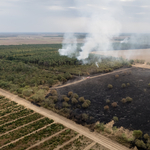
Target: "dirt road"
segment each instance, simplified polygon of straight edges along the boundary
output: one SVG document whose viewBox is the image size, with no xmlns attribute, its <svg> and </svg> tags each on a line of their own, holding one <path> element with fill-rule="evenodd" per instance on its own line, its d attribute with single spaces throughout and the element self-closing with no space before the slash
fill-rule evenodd
<svg viewBox="0 0 150 150">
<path fill-rule="evenodd" d="M 56 122 L 60 123 L 69 128 L 89 138 L 95 142 L 98 143 L 111 150 L 130 150 L 124 146 L 120 145 L 120 144 L 109 139 L 104 136 L 101 135 L 94 132 L 90 132 L 88 128 L 85 127 L 78 124 L 77 124 L 71 120 L 68 119 L 53 112 L 44 108 L 36 106 L 32 104 L 28 101 L 19 97 L 18 96 L 6 91 L 2 89 L 0 89 L 0 95 L 6 96 L 5 97 L 10 99 L 15 102 L 28 108 L 33 110 L 38 113 L 39 113 L 44 116 L 54 120 Z"/>
<path fill-rule="evenodd" d="M 86 78 L 85 76 L 85 78 L 78 81 L 73 82 L 65 84 L 65 85 L 58 86 L 56 87 L 52 87 L 56 89 L 68 86 L 74 84 L 76 84 L 82 82 L 86 80 L 88 80 L 102 76 L 105 76 L 111 74 L 118 73 L 118 72 L 130 70 L 132 68 L 121 68 L 123 69 L 119 69 L 112 72 L 107 73 L 94 76 L 90 77 L 91 78 Z"/>
</svg>

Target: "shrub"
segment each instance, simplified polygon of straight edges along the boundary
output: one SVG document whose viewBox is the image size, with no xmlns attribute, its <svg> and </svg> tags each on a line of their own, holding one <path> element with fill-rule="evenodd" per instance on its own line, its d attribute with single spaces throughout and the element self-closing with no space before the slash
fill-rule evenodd
<svg viewBox="0 0 150 150">
<path fill-rule="evenodd" d="M 96 124 L 95 128 L 101 131 L 104 131 L 105 128 L 104 123 L 99 123 L 97 124 Z"/>
<path fill-rule="evenodd" d="M 77 104 L 78 102 L 79 101 L 75 98 L 73 98 L 71 99 L 72 103 L 73 104 Z"/>
<path fill-rule="evenodd" d="M 128 88 L 130 85 L 130 83 L 127 83 Z"/>
<path fill-rule="evenodd" d="M 55 104 L 58 100 L 58 97 L 56 96 L 52 96 L 52 98 Z"/>
<path fill-rule="evenodd" d="M 118 121 L 118 117 L 114 116 L 113 119 L 116 123 Z"/>
<path fill-rule="evenodd" d="M 71 97 L 73 93 L 71 90 L 69 93 L 68 91 L 68 96 Z"/>
<path fill-rule="evenodd" d="M 144 134 L 143 138 L 144 136 L 144 139 L 148 140 L 150 138 L 148 134 Z"/>
<path fill-rule="evenodd" d="M 74 93 L 73 95 L 72 93 L 72 98 L 74 98 L 78 99 L 79 95 L 78 97 L 78 94 Z"/>
<path fill-rule="evenodd" d="M 119 78 L 119 75 L 117 74 L 116 73 L 115 78 Z"/>
<path fill-rule="evenodd" d="M 126 86 L 126 84 L 124 83 L 120 86 L 123 88 L 127 87 Z"/>
<path fill-rule="evenodd" d="M 111 89 L 114 87 L 110 84 L 108 84 L 108 88 Z"/>
<path fill-rule="evenodd" d="M 150 87 L 150 82 L 148 85 L 149 89 Z"/>
<path fill-rule="evenodd" d="M 4 99 L 5 97 L 1 95 L 0 94 L 0 99 Z"/>
<path fill-rule="evenodd" d="M 130 97 L 126 97 L 126 101 L 128 102 L 132 102 L 133 99 Z"/>
<path fill-rule="evenodd" d="M 88 119 L 88 115 L 85 113 L 83 113 L 82 116 L 82 120 L 87 121 Z"/>
<path fill-rule="evenodd" d="M 53 96 L 57 96 L 57 91 L 55 90 L 51 90 L 50 92 L 52 95 Z"/>
<path fill-rule="evenodd" d="M 90 106 L 86 103 L 88 102 L 84 102 L 82 105 L 83 108 L 86 108 Z"/>
<path fill-rule="evenodd" d="M 111 102 L 110 101 L 109 99 L 106 99 L 106 102 L 107 104 Z"/>
<path fill-rule="evenodd" d="M 138 140 L 138 138 L 135 142 L 135 145 L 141 148 L 142 148 L 146 149 L 146 144 L 142 141 L 144 140 Z"/>
<path fill-rule="evenodd" d="M 117 102 L 113 102 L 111 105 L 113 106 L 111 107 L 115 107 L 113 108 L 117 107 Z"/>
<path fill-rule="evenodd" d="M 141 137 L 142 137 L 143 132 L 140 130 L 134 130 L 133 132 L 133 136 L 137 139 Z"/>
<path fill-rule="evenodd" d="M 79 102 L 84 102 L 85 101 L 84 97 L 80 97 L 79 100 Z"/>
<path fill-rule="evenodd" d="M 45 91 L 41 89 L 37 91 L 37 93 L 32 96 L 32 98 L 35 102 L 39 102 L 44 100 L 45 98 Z"/>
<path fill-rule="evenodd" d="M 89 100 L 85 100 L 85 101 L 89 106 L 91 103 L 91 101 Z"/>
<path fill-rule="evenodd" d="M 32 95 L 31 94 L 33 93 L 33 90 L 31 89 L 24 89 L 22 92 L 23 95 L 28 97 Z"/>
<path fill-rule="evenodd" d="M 126 98 L 124 98 L 120 101 L 123 103 L 126 103 L 126 101 L 127 103 Z"/>
<path fill-rule="evenodd" d="M 67 102 L 63 102 L 62 105 L 64 108 L 70 107 L 70 106 Z"/>
<path fill-rule="evenodd" d="M 105 107 L 104 105 L 104 110 L 109 110 L 109 106 L 107 104 Z"/>
<path fill-rule="evenodd" d="M 64 99 L 64 101 L 68 102 L 70 99 L 67 97 L 62 98 Z"/>
<path fill-rule="evenodd" d="M 64 95 L 61 95 L 62 99 L 65 100 L 63 99 L 68 96 Z"/>
</svg>

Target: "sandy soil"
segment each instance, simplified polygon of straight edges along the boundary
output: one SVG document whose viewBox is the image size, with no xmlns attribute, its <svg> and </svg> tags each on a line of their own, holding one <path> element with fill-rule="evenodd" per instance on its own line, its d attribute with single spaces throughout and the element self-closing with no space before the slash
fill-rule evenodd
<svg viewBox="0 0 150 150">
<path fill-rule="evenodd" d="M 14 45 L 29 44 L 58 44 L 62 43 L 63 39 L 63 37 L 51 36 L 53 37 L 46 37 L 42 35 L 19 35 L 16 37 L 6 37 L 4 38 L 0 37 L 0 45 Z M 83 39 L 78 39 L 77 41 L 78 43 L 82 43 L 83 41 Z"/>
<path fill-rule="evenodd" d="M 129 150 L 129 149 L 123 146 L 118 143 L 114 142 L 106 137 L 101 135 L 94 132 L 94 133 L 91 132 L 86 128 L 68 119 L 53 112 L 44 108 L 40 107 L 38 107 L 32 104 L 28 101 L 17 96 L 2 89 L 0 89 L 0 95 L 2 95 L 21 105 L 25 105 L 24 106 L 33 110 L 45 116 L 46 117 L 53 119 L 56 122 L 60 123 L 69 128 L 87 137 L 91 139 L 97 143 L 100 143 L 98 144 L 102 145 L 111 150 Z"/>
<path fill-rule="evenodd" d="M 120 57 L 122 57 L 126 59 L 136 59 L 145 60 L 146 62 L 150 62 L 150 56 L 149 58 L 150 54 L 150 49 L 137 49 L 133 50 L 120 50 L 110 51 L 104 52 L 106 51 L 96 52 L 91 52 L 94 53 L 107 56 Z"/>
</svg>

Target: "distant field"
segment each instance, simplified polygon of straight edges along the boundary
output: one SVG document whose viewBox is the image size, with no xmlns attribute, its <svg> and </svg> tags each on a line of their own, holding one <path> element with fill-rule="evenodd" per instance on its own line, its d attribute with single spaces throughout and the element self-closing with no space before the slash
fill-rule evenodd
<svg viewBox="0 0 150 150">
<path fill-rule="evenodd" d="M 58 44 L 62 43 L 63 39 L 63 34 L 0 34 L 0 45 L 14 45 L 31 44 Z M 81 43 L 83 42 L 83 37 L 79 37 L 78 42 Z"/>
<path fill-rule="evenodd" d="M 107 51 L 108 52 L 101 51 L 97 52 L 93 52 L 91 53 L 98 54 L 107 56 L 118 57 L 122 57 L 126 59 L 136 59 L 145 60 L 146 62 L 150 62 L 150 56 L 149 58 L 150 54 L 150 49 L 134 49 L 132 50 L 123 50 Z"/>
</svg>

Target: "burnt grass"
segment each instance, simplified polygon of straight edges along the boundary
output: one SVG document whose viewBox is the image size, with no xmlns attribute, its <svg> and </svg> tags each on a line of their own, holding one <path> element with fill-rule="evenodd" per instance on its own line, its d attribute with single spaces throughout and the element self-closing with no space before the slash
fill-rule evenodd
<svg viewBox="0 0 150 150">
<path fill-rule="evenodd" d="M 145 133 L 150 134 L 150 89 L 147 84 L 150 83 L 150 70 L 148 69 L 136 68 L 132 67 L 131 70 L 125 71 L 121 71 L 118 73 L 109 74 L 104 76 L 86 80 L 80 83 L 57 89 L 58 95 L 67 95 L 70 90 L 76 93 L 81 97 L 82 96 L 91 101 L 91 105 L 86 109 L 82 108 L 78 108 L 77 106 L 73 105 L 69 108 L 76 119 L 78 123 L 85 123 L 90 124 L 94 123 L 98 121 L 106 123 L 110 122 L 114 116 L 118 116 L 119 121 L 114 125 L 118 127 L 122 126 L 128 129 L 133 130 L 141 130 Z M 123 104 L 121 101 L 123 97 L 124 98 L 129 97 L 133 98 L 133 102 Z M 83 113 L 88 114 L 90 119 L 86 120 L 81 120 L 80 115 Z M 109 111 L 104 111 L 104 106 L 106 106 L 106 99 L 110 99 Z M 61 107 L 61 103 L 63 102 L 60 97 L 56 107 Z M 117 102 L 118 106 L 114 109 L 111 105 L 112 102 Z M 122 88 L 120 85 L 130 83 L 129 87 Z M 113 88 L 108 90 L 108 84 L 112 84 Z M 119 78 L 115 78 L 115 74 L 119 74 Z M 71 104 L 71 102 L 68 103 Z"/>
</svg>

